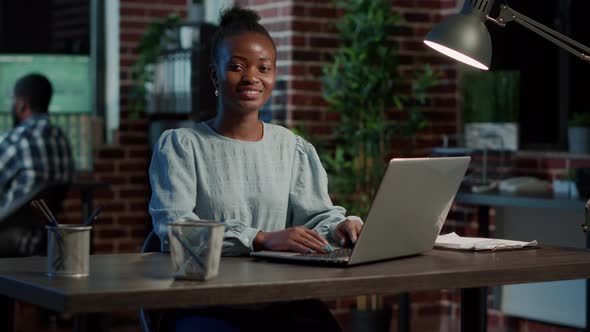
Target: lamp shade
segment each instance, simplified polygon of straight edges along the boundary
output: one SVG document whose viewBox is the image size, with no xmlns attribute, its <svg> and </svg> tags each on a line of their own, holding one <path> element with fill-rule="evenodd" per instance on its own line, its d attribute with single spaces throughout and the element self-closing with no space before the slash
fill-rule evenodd
<svg viewBox="0 0 590 332">
<path fill-rule="evenodd" d="M 516 22 L 567 51 L 586 61 L 590 62 L 590 48 L 552 29 L 521 14 L 504 4 L 500 4 L 498 18 L 493 18 L 488 16 L 497 0 L 465 0 L 462 10 L 459 14 L 451 15 L 433 28 L 424 39 L 424 43 L 430 47 L 454 59 L 474 67 L 485 70 L 489 69 L 491 61 L 492 47 L 490 35 L 484 23 L 489 20 L 503 27 L 508 22 Z"/>
<path fill-rule="evenodd" d="M 459 61 L 474 67 L 485 70 L 489 69 L 491 61 L 492 47 L 490 35 L 484 23 L 485 17 L 475 12 L 470 12 L 451 15 L 433 28 L 424 39 L 424 43 L 430 47 L 446 55 Z"/>
</svg>

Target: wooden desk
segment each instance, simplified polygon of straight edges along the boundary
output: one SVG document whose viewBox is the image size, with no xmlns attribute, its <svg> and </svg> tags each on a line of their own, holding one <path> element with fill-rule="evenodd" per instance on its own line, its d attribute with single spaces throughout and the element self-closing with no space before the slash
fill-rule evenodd
<svg viewBox="0 0 590 332">
<path fill-rule="evenodd" d="M 552 193 L 544 195 L 527 195 L 505 194 L 500 193 L 496 190 L 488 193 L 474 193 L 467 191 L 460 191 L 455 198 L 455 203 L 464 204 L 469 204 L 477 206 L 478 232 L 478 237 L 490 237 L 489 230 L 489 211 L 491 207 L 510 207 L 544 209 L 554 209 L 576 211 L 584 211 L 585 207 L 585 202 L 580 199 L 575 199 L 562 196 L 557 196 Z M 461 312 L 476 318 L 480 325 L 485 325 L 487 310 L 487 288 L 471 289 L 462 291 L 462 299 L 468 297 L 473 302 L 479 304 L 478 308 L 467 312 Z M 586 331 L 590 331 L 590 278 L 586 282 Z M 590 232 L 586 234 L 586 248 L 590 248 Z M 486 331 L 481 328 L 477 331 Z M 580 220 L 580 225 L 585 221 Z M 581 226 L 579 231 L 582 232 Z"/>
<path fill-rule="evenodd" d="M 533 196 L 529 195 L 511 195 L 498 193 L 497 191 L 488 193 L 476 193 L 461 191 L 456 195 L 455 202 L 462 204 L 469 204 L 478 206 L 478 224 L 479 226 L 478 235 L 482 237 L 489 237 L 489 207 L 518 207 L 548 209 L 556 209 L 584 211 L 585 205 L 585 201 L 578 199 L 571 199 L 550 194 Z M 583 223 L 582 219 L 579 224 Z"/>
<path fill-rule="evenodd" d="M 61 312 L 74 313 L 103 312 L 132 309 L 177 307 L 203 305 L 207 306 L 231 304 L 241 304 L 316 298 L 329 298 L 369 294 L 388 294 L 415 291 L 454 288 L 469 288 L 508 284 L 586 278 L 590 277 L 590 251 L 579 249 L 552 247 L 545 247 L 534 250 L 509 251 L 490 253 L 475 253 L 435 250 L 419 256 L 346 268 L 316 267 L 270 263 L 247 258 L 222 258 L 219 277 L 206 282 L 173 280 L 170 256 L 160 253 L 99 255 L 91 256 L 90 276 L 85 278 L 50 278 L 45 275 L 45 257 L 38 257 L 0 259 L 0 294 Z M 476 322 L 468 320 L 462 322 L 462 331 L 476 331 Z"/>
</svg>

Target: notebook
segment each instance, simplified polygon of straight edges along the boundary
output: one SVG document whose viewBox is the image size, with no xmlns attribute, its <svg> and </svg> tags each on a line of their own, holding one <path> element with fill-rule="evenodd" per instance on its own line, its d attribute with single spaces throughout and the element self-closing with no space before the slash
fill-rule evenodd
<svg viewBox="0 0 590 332">
<path fill-rule="evenodd" d="M 470 157 L 441 157 L 439 158 L 397 158 L 390 160 L 377 192 L 372 203 L 361 233 L 353 249 L 339 249 L 327 254 L 302 254 L 290 252 L 262 251 L 252 252 L 251 256 L 285 262 L 336 265 L 352 265 L 416 255 L 432 250 L 436 238 L 442 227 L 470 162 Z"/>
<path fill-rule="evenodd" d="M 493 238 L 466 237 L 462 237 L 453 232 L 448 234 L 438 236 L 435 242 L 435 247 L 442 249 L 462 250 L 471 251 L 485 251 L 508 250 L 534 248 L 538 246 L 538 242 L 535 240 L 527 242 Z"/>
</svg>

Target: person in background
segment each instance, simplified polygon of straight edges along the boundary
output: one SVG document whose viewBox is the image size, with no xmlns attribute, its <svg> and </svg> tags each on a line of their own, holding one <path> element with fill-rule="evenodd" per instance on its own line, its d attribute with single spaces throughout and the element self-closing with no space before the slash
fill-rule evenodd
<svg viewBox="0 0 590 332">
<path fill-rule="evenodd" d="M 214 119 L 196 124 L 193 128 L 168 130 L 162 134 L 155 147 L 149 171 L 152 193 L 149 208 L 155 231 L 161 239 L 165 251 L 168 245 L 167 224 L 181 218 L 223 221 L 226 226 L 223 251 L 224 255 L 242 255 L 259 250 L 293 251 L 303 253 L 332 251 L 334 246 L 353 246 L 363 226 L 359 217 L 346 217 L 344 208 L 332 205 L 327 188 L 327 175 L 313 146 L 303 138 L 280 126 L 264 123 L 259 120 L 259 111 L 271 95 L 276 79 L 276 47 L 267 30 L 258 23 L 260 18 L 254 11 L 235 7 L 222 13 L 219 30 L 212 42 L 210 73 L 218 99 L 217 114 Z M 219 330 L 220 326 L 208 325 L 197 317 L 212 317 L 211 322 L 224 322 L 239 330 L 256 331 L 334 331 L 340 328 L 321 301 L 295 301 L 267 305 L 214 308 L 170 314 L 175 331 L 200 331 Z"/>
<path fill-rule="evenodd" d="M 51 183 L 66 183 L 70 181 L 73 174 L 73 160 L 69 144 L 66 136 L 60 128 L 50 124 L 48 111 L 53 92 L 52 84 L 44 75 L 33 73 L 24 76 L 17 81 L 14 87 L 12 110 L 14 128 L 0 137 L 0 215 L 4 215 L 3 211 L 13 208 L 14 202 L 46 184 Z"/>
</svg>

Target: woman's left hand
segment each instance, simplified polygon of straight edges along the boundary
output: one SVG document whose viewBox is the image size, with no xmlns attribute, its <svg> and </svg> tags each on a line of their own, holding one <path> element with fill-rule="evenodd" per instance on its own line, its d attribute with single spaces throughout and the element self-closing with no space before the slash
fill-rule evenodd
<svg viewBox="0 0 590 332">
<path fill-rule="evenodd" d="M 346 219 L 338 224 L 334 230 L 332 236 L 335 241 L 342 247 L 352 247 L 356 242 L 362 228 L 363 224 L 359 220 L 353 219 Z"/>
</svg>

